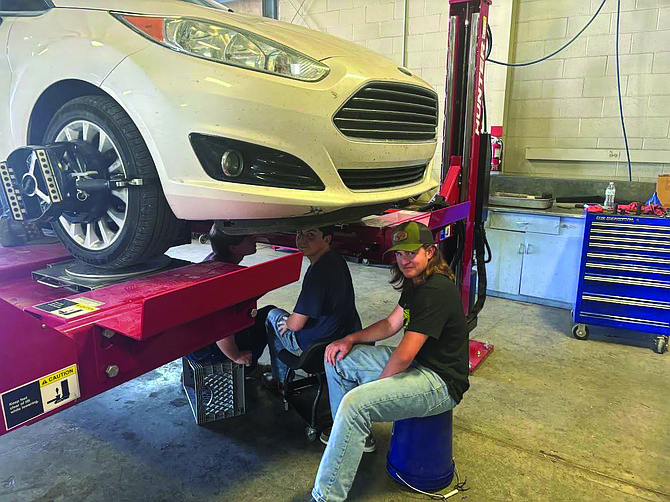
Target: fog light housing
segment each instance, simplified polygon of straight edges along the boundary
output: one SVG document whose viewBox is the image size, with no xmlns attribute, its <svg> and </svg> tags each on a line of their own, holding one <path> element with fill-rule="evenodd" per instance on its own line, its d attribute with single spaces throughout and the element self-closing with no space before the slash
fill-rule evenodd
<svg viewBox="0 0 670 502">
<path fill-rule="evenodd" d="M 221 167 L 223 172 L 226 176 L 235 178 L 241 175 L 244 168 L 244 160 L 241 153 L 233 149 L 228 149 L 223 154 L 221 158 Z"/>
<path fill-rule="evenodd" d="M 267 187 L 322 191 L 326 187 L 310 166 L 300 159 L 286 152 L 246 142 L 222 137 L 206 135 L 198 133 L 190 133 L 189 139 L 194 151 L 204 170 L 211 178 L 221 181 Z"/>
</svg>

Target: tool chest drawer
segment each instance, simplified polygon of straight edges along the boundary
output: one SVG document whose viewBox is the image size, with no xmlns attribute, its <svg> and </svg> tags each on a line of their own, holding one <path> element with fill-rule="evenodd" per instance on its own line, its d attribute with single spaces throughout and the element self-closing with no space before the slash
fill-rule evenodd
<svg viewBox="0 0 670 502">
<path fill-rule="evenodd" d="M 575 322 L 607 325 L 666 335 L 670 334 L 670 219 L 653 217 L 606 215 L 589 215 L 586 220 L 578 287 L 574 312 Z"/>
</svg>

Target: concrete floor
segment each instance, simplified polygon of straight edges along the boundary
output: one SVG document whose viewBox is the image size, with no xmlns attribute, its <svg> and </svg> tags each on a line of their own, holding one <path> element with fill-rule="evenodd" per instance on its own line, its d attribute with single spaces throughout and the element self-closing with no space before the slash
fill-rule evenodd
<svg viewBox="0 0 670 502">
<path fill-rule="evenodd" d="M 454 413 L 454 455 L 458 471 L 471 489 L 449 500 L 488 501 L 670 501 L 670 383 L 670 354 L 659 355 L 641 344 L 604 342 L 606 331 L 597 331 L 588 342 L 572 339 L 570 313 L 564 310 L 489 297 L 472 337 L 495 344 L 495 350 L 471 379 L 471 388 Z M 247 414 L 206 427 L 197 427 L 179 383 L 180 365 L 176 361 L 31 426 L 22 428 L 0 438 L 0 501 L 292 501 L 309 492 L 324 446 L 306 441 L 303 422 L 293 411 L 285 412 L 281 401 L 259 386 L 258 381 L 247 380 Z M 364 456 L 350 499 L 379 502 L 429 500 L 423 496 L 408 492 L 391 480 L 385 470 L 391 424 L 374 424 L 379 451 Z M 388 284 L 388 269 L 351 263 L 358 306 L 364 325 L 392 311 L 398 296 Z M 291 310 L 300 285 L 294 284 L 267 295 L 259 304 L 273 303 Z M 173 255 L 198 260 L 207 254 L 208 246 L 195 245 L 173 249 Z M 276 251 L 263 246 L 246 264 L 276 256 Z"/>
</svg>

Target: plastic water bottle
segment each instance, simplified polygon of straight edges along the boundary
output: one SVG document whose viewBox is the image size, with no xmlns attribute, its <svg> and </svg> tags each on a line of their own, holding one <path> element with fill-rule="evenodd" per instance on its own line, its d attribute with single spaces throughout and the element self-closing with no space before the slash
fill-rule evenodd
<svg viewBox="0 0 670 502">
<path fill-rule="evenodd" d="M 606 208 L 613 208 L 615 201 L 615 186 L 613 182 L 609 182 L 609 184 L 605 191 L 605 198 L 603 206 Z"/>
</svg>

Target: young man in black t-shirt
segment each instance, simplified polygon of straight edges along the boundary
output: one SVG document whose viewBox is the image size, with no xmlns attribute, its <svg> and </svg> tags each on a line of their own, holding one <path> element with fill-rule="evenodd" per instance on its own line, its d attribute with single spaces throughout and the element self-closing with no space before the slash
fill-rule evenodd
<svg viewBox="0 0 670 502">
<path fill-rule="evenodd" d="M 326 371 L 334 423 L 331 432 L 321 439 L 327 443 L 317 474 L 311 500 L 319 502 L 338 502 L 346 499 L 364 451 L 370 451 L 375 444 L 371 439 L 371 423 L 393 421 L 440 414 L 454 408 L 468 388 L 468 335 L 467 324 L 453 275 L 434 243 L 432 233 L 426 226 L 416 222 L 408 222 L 394 229 L 392 250 L 397 255 L 392 282 L 402 292 L 398 305 L 388 317 L 330 344 L 325 351 Z M 398 347 L 359 345 L 386 339 L 404 327 L 405 333 Z"/>
<path fill-rule="evenodd" d="M 335 251 L 330 248 L 334 227 L 323 227 L 298 231 L 296 237 L 296 246 L 311 263 L 305 275 L 299 297 L 292 313 L 276 308 L 270 311 L 267 317 L 266 325 L 272 369 L 271 374 L 263 374 L 263 383 L 268 388 L 282 390 L 289 369 L 276 355 L 284 348 L 297 355 L 317 340 L 345 335 L 361 328 L 360 318 L 355 306 L 355 296 L 350 271 L 344 259 Z"/>
</svg>

